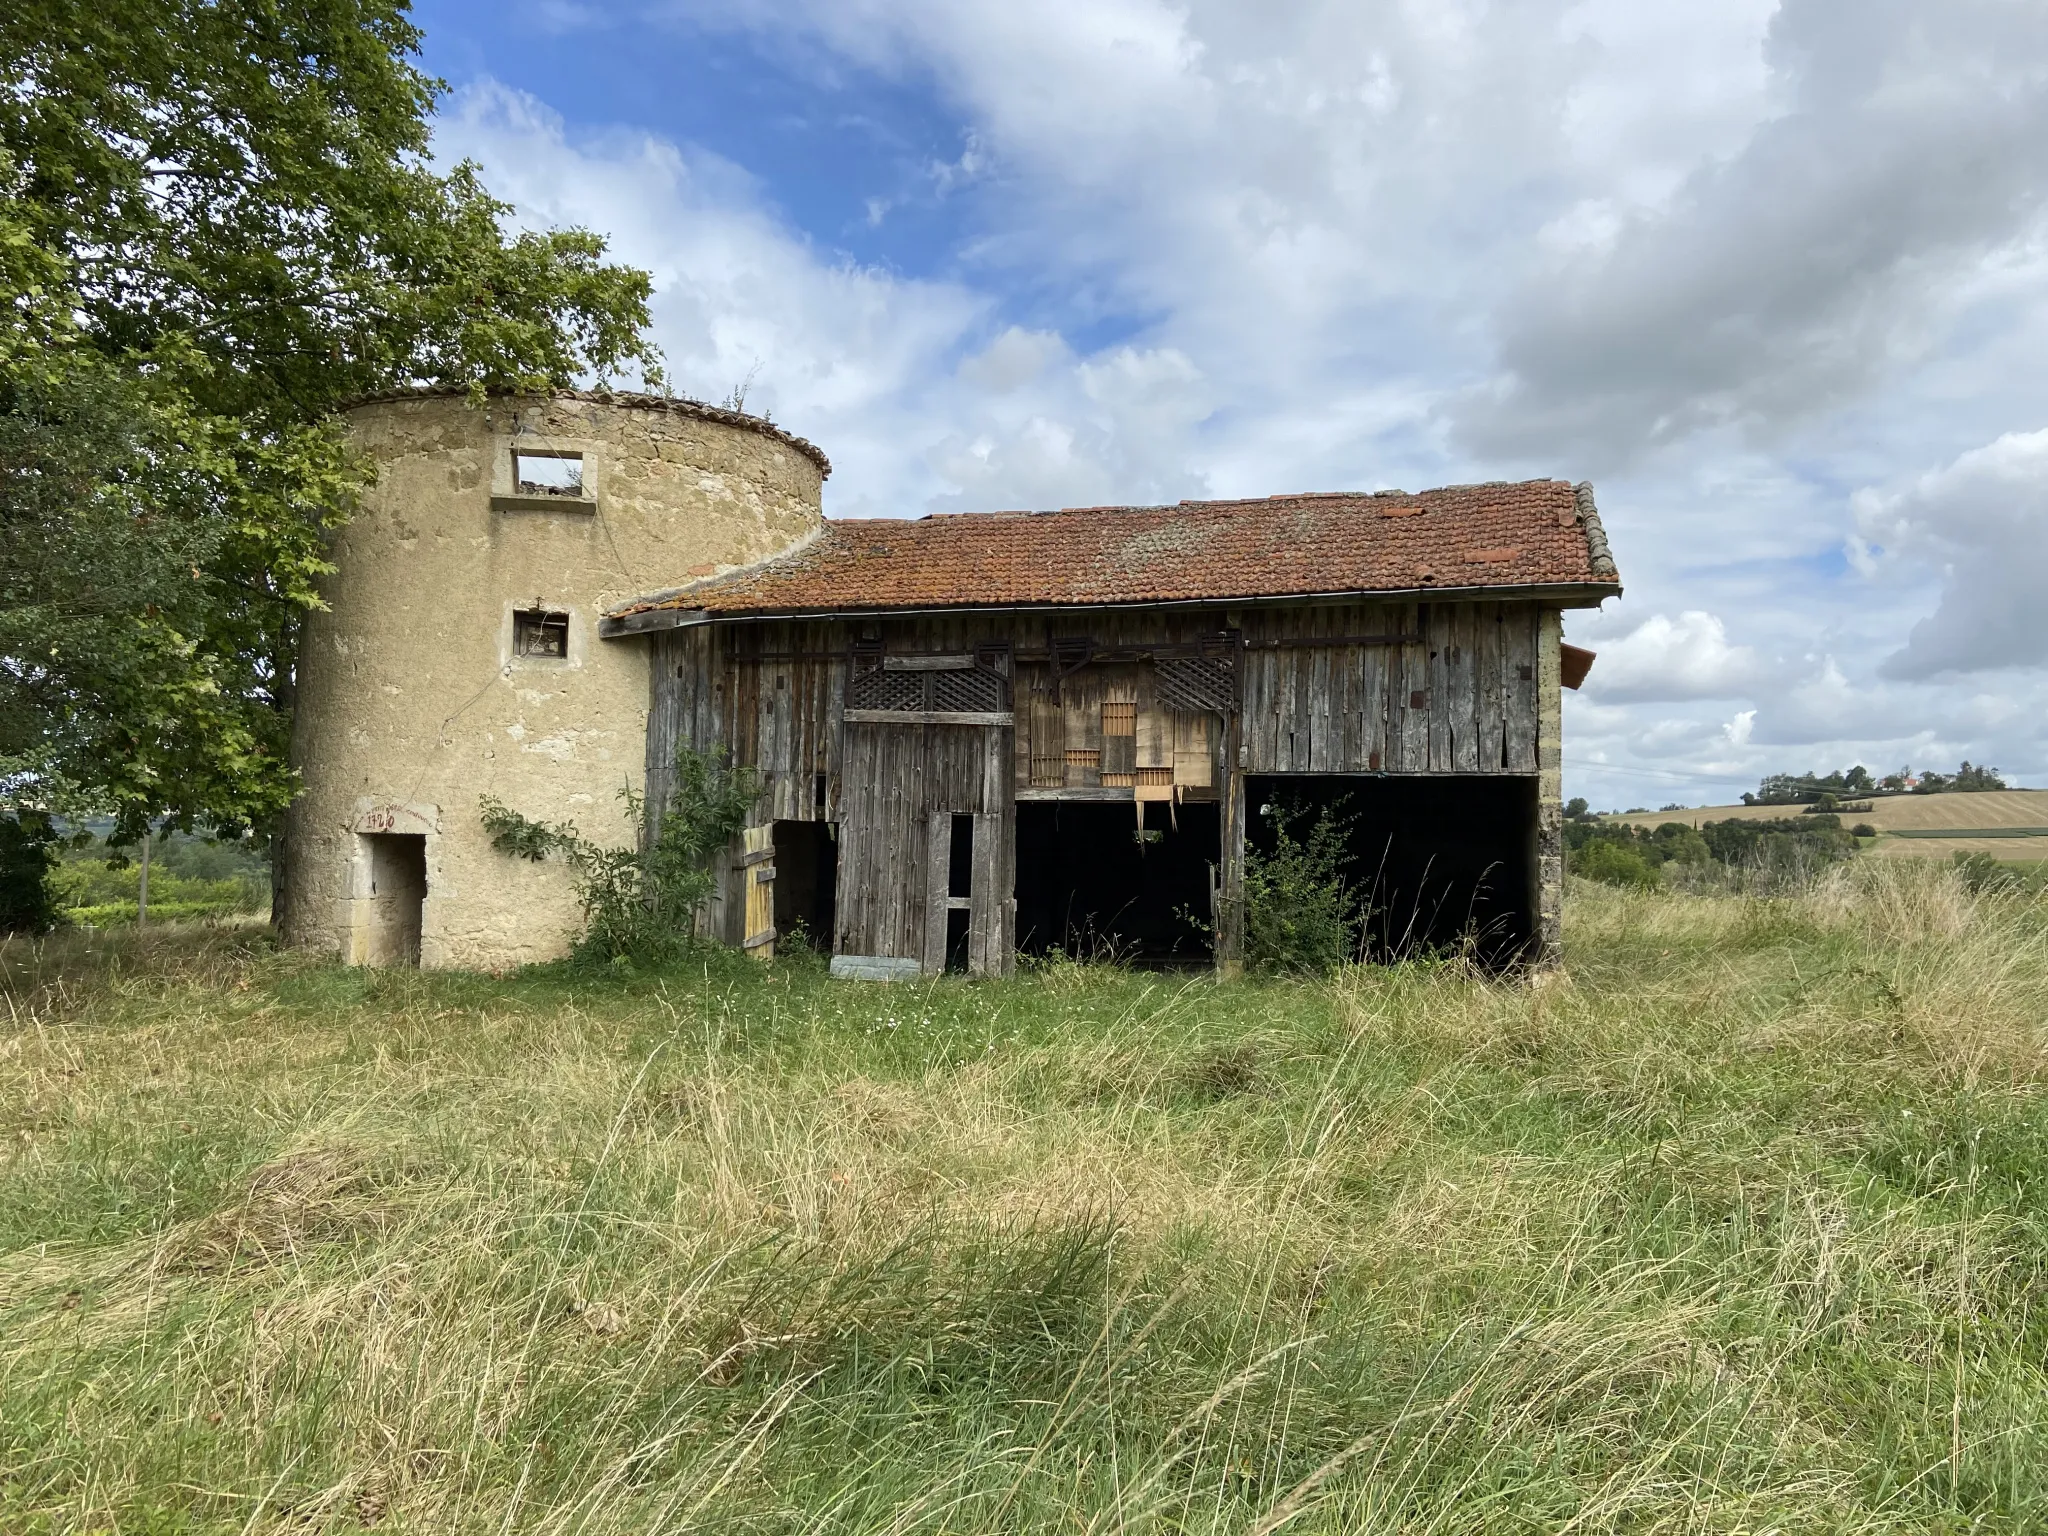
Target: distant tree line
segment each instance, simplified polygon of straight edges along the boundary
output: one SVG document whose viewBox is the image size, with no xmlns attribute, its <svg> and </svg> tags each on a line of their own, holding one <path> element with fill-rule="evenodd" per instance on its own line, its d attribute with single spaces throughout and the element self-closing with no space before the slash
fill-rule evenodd
<svg viewBox="0 0 2048 1536">
<path fill-rule="evenodd" d="M 1762 821 L 1733 819 L 1708 822 L 1697 828 L 1671 821 L 1652 829 L 1597 820 L 1587 814 L 1583 799 L 1569 802 L 1564 833 L 1567 868 L 1574 874 L 1616 885 L 1650 887 L 1663 881 L 1665 864 L 1710 875 L 1741 871 L 1776 877 L 1803 875 L 1851 856 L 1857 847 L 1857 831 L 1844 828 L 1839 817 L 1828 813 Z"/>
<path fill-rule="evenodd" d="M 1973 765 L 1965 759 L 1953 775 L 1930 770 L 1915 774 L 1909 766 L 1882 776 L 1874 776 L 1862 764 L 1825 774 L 1776 774 L 1763 777 L 1757 792 L 1742 794 L 1744 805 L 1785 805 L 1813 803 L 1828 795 L 1838 799 L 1884 794 L 2000 791 L 2009 787 L 1995 768 Z"/>
</svg>

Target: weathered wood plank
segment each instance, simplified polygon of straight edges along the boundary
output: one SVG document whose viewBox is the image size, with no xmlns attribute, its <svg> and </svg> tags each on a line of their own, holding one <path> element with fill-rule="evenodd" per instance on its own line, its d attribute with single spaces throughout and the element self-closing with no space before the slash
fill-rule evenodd
<svg viewBox="0 0 2048 1536">
<path fill-rule="evenodd" d="M 950 851 L 952 816 L 949 811 L 933 810 L 925 817 L 926 849 L 924 889 L 923 965 L 928 974 L 941 975 L 946 968 L 948 927 Z"/>
<path fill-rule="evenodd" d="M 842 710 L 842 717 L 848 724 L 868 724 L 884 726 L 912 726 L 1004 727 L 1015 723 L 1011 712 L 955 711 L 903 711 L 856 709 Z"/>
<path fill-rule="evenodd" d="M 1305 715 L 1307 731 L 1305 761 L 1307 772 L 1330 773 L 1340 761 L 1335 751 L 1334 735 L 1336 707 L 1332 695 L 1332 662 L 1337 653 L 1327 645 L 1317 645 L 1305 658 L 1306 708 Z M 1343 610 L 1325 608 L 1309 610 L 1308 637 L 1319 641 L 1343 632 L 1332 624 L 1333 617 L 1342 617 Z"/>
<path fill-rule="evenodd" d="M 1360 731 L 1353 761 L 1355 768 L 1376 773 L 1388 765 L 1388 671 L 1397 664 L 1399 652 L 1394 648 L 1379 646 L 1363 648 L 1359 654 L 1359 679 L 1358 706 L 1360 717 Z M 1398 617 L 1383 605 L 1377 611 L 1376 622 L 1382 632 L 1390 632 Z"/>
<path fill-rule="evenodd" d="M 1003 864 L 1001 814 L 983 812 L 974 815 L 969 917 L 969 970 L 976 975 L 1001 975 L 1005 969 L 1001 953 L 1003 930 L 1001 907 L 1010 894 L 1000 883 Z"/>
<path fill-rule="evenodd" d="M 1464 775 L 1480 771 L 1478 716 L 1478 631 L 1476 604 L 1459 604 L 1452 610 L 1451 649 L 1447 670 L 1448 712 L 1451 734 L 1451 758 L 1453 770 Z"/>
<path fill-rule="evenodd" d="M 1512 605 L 1507 609 L 1502 659 L 1504 690 L 1508 699 L 1504 725 L 1509 772 L 1523 774 L 1537 772 L 1538 692 L 1534 609 L 1528 605 Z"/>
</svg>

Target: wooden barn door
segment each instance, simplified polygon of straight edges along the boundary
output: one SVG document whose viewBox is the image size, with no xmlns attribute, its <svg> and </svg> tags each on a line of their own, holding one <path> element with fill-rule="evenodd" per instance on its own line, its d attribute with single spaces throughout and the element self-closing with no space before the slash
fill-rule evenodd
<svg viewBox="0 0 2048 1536">
<path fill-rule="evenodd" d="M 757 959 L 773 959 L 777 932 L 774 925 L 774 882 L 776 874 L 772 823 L 744 829 L 740 866 L 743 883 L 743 948 Z"/>
<path fill-rule="evenodd" d="M 1010 779 L 1013 731 L 1006 725 L 933 723 L 916 718 L 906 723 L 847 720 L 842 780 L 835 953 L 912 960 L 932 974 L 945 970 L 950 914 L 964 906 L 967 913 L 967 969 L 976 974 L 1007 974 L 1012 967 L 1014 943 L 1014 820 Z M 971 877 L 965 895 L 955 895 L 953 876 L 956 818 L 964 818 L 972 846 Z"/>
</svg>

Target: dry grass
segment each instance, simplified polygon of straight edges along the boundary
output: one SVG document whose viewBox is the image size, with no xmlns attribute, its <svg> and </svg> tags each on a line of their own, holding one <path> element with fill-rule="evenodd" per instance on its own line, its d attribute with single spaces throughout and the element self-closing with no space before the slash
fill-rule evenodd
<svg viewBox="0 0 2048 1536">
<path fill-rule="evenodd" d="M 6 949 L 0 1110 L 0 1529 L 34 1531 L 1248 1531 L 2024 1531 L 2048 1520 L 2044 1294 L 2048 909 L 2028 896 L 1974 897 L 1940 871 L 1863 864 L 1796 900 L 1573 892 L 1567 978 L 1524 988 L 1445 967 L 1353 972 L 1332 983 L 1227 986 L 1073 966 L 1012 983 L 871 988 L 715 957 L 661 976 L 485 978 L 349 972 L 272 952 L 252 933 L 95 936 Z"/>
</svg>

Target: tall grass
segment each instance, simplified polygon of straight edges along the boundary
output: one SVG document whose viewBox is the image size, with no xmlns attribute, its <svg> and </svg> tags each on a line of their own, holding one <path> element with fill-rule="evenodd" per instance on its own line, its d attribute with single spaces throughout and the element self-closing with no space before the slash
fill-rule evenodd
<svg viewBox="0 0 2048 1536">
<path fill-rule="evenodd" d="M 1067 964 L 1007 983 L 831 984 L 814 963 L 705 958 L 655 975 L 490 977 L 337 970 L 234 932 L 70 935 L 6 948 L 0 1123 L 0 1530 L 191 1531 L 2027 1531 L 2048 1523 L 2048 1183 L 2048 905 L 2020 893 L 1971 894 L 1950 871 L 1874 863 L 1791 898 L 1572 890 L 1565 977 L 1524 989 L 1446 963 L 1344 973 L 1337 981 L 1221 985 Z"/>
</svg>

